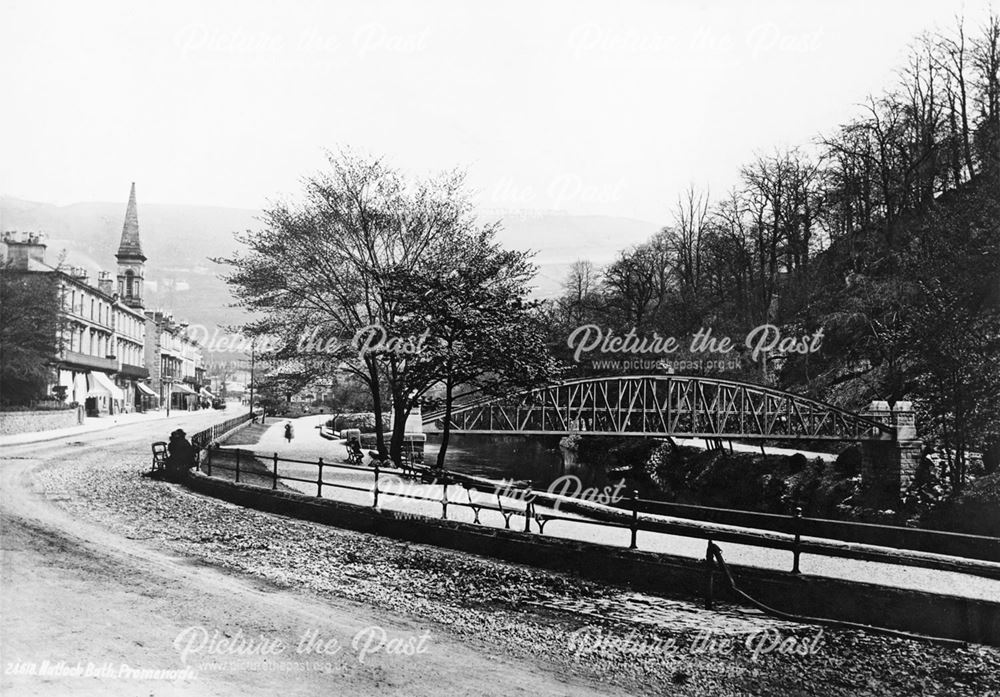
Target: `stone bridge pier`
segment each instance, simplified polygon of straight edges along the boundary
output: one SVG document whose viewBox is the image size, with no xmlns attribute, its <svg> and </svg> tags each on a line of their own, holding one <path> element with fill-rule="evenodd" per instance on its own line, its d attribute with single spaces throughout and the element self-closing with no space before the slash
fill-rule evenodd
<svg viewBox="0 0 1000 697">
<path fill-rule="evenodd" d="M 873 401 L 864 415 L 892 427 L 896 433 L 881 433 L 881 439 L 861 441 L 861 455 L 862 497 L 865 505 L 880 508 L 897 508 L 902 495 L 914 480 L 921 459 L 923 443 L 917 436 L 912 402 L 897 402 L 891 410 L 887 401 Z"/>
</svg>

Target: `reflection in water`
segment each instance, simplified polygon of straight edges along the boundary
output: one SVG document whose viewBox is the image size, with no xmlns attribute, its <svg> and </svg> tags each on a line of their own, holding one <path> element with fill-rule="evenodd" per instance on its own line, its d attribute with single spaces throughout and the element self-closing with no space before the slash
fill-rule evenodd
<svg viewBox="0 0 1000 697">
<path fill-rule="evenodd" d="M 537 488 L 543 488 L 563 473 L 562 459 L 559 448 L 560 436 L 492 435 L 479 434 L 451 434 L 444 467 L 458 472 L 495 479 L 522 480 Z M 424 463 L 435 464 L 440 444 L 440 435 L 429 434 L 425 446 Z"/>
</svg>

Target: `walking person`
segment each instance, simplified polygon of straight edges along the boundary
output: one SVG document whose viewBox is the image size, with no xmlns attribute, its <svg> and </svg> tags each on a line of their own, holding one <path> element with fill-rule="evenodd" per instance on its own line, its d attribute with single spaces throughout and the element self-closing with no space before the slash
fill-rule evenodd
<svg viewBox="0 0 1000 697">
<path fill-rule="evenodd" d="M 285 423 L 284 430 L 284 437 L 290 444 L 294 436 L 293 431 L 293 427 L 290 421 Z"/>
</svg>

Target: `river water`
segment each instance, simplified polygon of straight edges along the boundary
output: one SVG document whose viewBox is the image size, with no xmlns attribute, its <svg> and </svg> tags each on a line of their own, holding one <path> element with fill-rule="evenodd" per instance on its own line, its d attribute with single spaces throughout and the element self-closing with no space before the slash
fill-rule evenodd
<svg viewBox="0 0 1000 697">
<path fill-rule="evenodd" d="M 537 488 L 543 488 L 564 473 L 563 462 L 559 447 L 560 436 L 485 435 L 475 434 L 452 434 L 447 449 L 445 467 L 454 471 L 494 479 L 523 481 Z M 424 463 L 430 465 L 435 465 L 440 445 L 440 436 L 428 435 L 425 445 Z"/>
</svg>

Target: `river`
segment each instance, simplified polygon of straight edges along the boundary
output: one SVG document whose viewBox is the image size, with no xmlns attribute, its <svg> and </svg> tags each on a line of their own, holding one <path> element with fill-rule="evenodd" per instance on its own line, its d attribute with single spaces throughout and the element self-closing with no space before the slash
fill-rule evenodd
<svg viewBox="0 0 1000 697">
<path fill-rule="evenodd" d="M 489 435 L 471 434 L 452 434 L 449 440 L 445 466 L 449 470 L 488 478 L 522 480 L 537 488 L 543 488 L 563 473 L 563 462 L 559 447 L 560 436 Z M 432 466 L 436 461 L 440 445 L 440 435 L 428 435 L 425 447 L 424 463 Z"/>
</svg>

